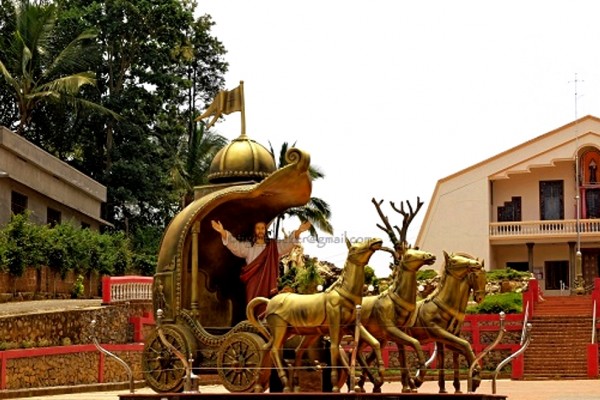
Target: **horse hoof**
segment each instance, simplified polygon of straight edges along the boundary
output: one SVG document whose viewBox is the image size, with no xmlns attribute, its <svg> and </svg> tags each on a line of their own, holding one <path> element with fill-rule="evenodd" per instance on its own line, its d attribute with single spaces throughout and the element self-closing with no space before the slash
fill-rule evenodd
<svg viewBox="0 0 600 400">
<path fill-rule="evenodd" d="M 413 391 L 408 387 L 403 387 L 401 392 L 404 393 L 410 393 Z"/>
<path fill-rule="evenodd" d="M 264 390 L 263 386 L 259 384 L 255 384 L 253 387 L 253 392 L 256 393 L 263 393 L 264 391 Z"/>
<path fill-rule="evenodd" d="M 381 387 L 374 387 L 373 389 L 373 393 L 380 393 L 382 392 Z"/>
<path fill-rule="evenodd" d="M 461 394 L 464 393 L 460 390 L 457 390 L 453 393 L 457 394 Z"/>
<path fill-rule="evenodd" d="M 424 382 L 424 379 L 420 378 L 422 377 L 418 377 L 414 379 L 413 382 L 416 387 L 417 388 L 421 387 Z"/>
<path fill-rule="evenodd" d="M 446 394 L 449 392 L 447 390 L 443 389 L 438 392 L 441 394 Z"/>
</svg>

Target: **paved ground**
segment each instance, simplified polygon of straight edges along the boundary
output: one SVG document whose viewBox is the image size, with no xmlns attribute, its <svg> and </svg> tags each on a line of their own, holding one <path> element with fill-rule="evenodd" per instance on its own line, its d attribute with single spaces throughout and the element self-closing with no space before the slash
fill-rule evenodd
<svg viewBox="0 0 600 400">
<path fill-rule="evenodd" d="M 101 299 L 57 299 L 55 300 L 44 300 L 22 301 L 9 302 L 0 304 L 0 316 L 30 314 L 51 312 L 67 310 L 82 309 L 96 308 L 101 306 Z"/>
<path fill-rule="evenodd" d="M 551 381 L 522 381 L 501 380 L 497 382 L 497 394 L 506 396 L 511 400 L 600 400 L 600 380 L 573 380 Z M 120 394 L 129 394 L 128 390 L 113 392 L 98 392 L 40 397 L 31 397 L 28 399 L 69 400 L 118 400 Z M 228 393 L 221 385 L 200 386 L 200 393 Z M 419 393 L 437 393 L 437 383 L 429 380 L 419 389 Z M 401 389 L 400 383 L 393 382 L 383 385 L 383 393 L 399 393 Z M 492 381 L 483 381 L 477 392 L 482 393 L 492 394 Z M 154 393 L 151 389 L 146 388 L 137 390 L 136 393 Z M 462 382 L 462 387 L 466 388 L 466 382 Z M 449 385 L 447 389 L 453 389 Z M 451 395 L 446 398 L 451 399 Z"/>
</svg>

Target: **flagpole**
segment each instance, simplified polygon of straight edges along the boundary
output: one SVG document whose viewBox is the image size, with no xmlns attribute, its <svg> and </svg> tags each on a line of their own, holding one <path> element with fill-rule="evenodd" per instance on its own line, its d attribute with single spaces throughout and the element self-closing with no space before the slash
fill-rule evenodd
<svg viewBox="0 0 600 400">
<path fill-rule="evenodd" d="M 243 81 L 240 81 L 240 87 L 241 107 L 241 138 L 245 138 L 246 136 L 246 131 L 245 110 L 245 103 L 244 96 Z"/>
</svg>

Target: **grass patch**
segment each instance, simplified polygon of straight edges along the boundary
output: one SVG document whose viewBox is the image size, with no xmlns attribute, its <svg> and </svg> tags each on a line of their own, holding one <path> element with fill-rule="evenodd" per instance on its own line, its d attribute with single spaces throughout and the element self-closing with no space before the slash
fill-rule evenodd
<svg viewBox="0 0 600 400">
<path fill-rule="evenodd" d="M 466 312 L 468 314 L 498 314 L 503 311 L 506 314 L 515 314 L 523 312 L 522 301 L 522 293 L 508 292 L 494 295 L 487 295 L 482 303 L 477 305 L 471 305 L 467 307 Z"/>
</svg>

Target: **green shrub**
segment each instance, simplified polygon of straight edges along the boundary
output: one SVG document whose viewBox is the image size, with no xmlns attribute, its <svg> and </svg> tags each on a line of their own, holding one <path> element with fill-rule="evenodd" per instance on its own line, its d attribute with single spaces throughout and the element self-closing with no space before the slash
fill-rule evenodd
<svg viewBox="0 0 600 400">
<path fill-rule="evenodd" d="M 437 271 L 433 269 L 423 269 L 416 272 L 416 279 L 419 280 L 428 280 L 434 278 L 438 275 Z"/>
<path fill-rule="evenodd" d="M 44 338 L 39 338 L 35 347 L 49 347 L 53 345 L 51 340 Z"/>
<path fill-rule="evenodd" d="M 36 343 L 35 341 L 27 339 L 25 339 L 20 343 L 20 347 L 23 348 L 31 348 L 35 347 Z"/>
<path fill-rule="evenodd" d="M 73 285 L 72 289 L 71 296 L 74 299 L 78 299 L 83 297 L 84 293 L 84 278 L 82 275 L 78 275 L 76 280 Z"/>
<path fill-rule="evenodd" d="M 19 347 L 19 344 L 14 342 L 10 342 L 2 341 L 0 343 L 0 351 L 15 349 Z"/>
<path fill-rule="evenodd" d="M 520 293 L 512 292 L 503 293 L 494 295 L 487 295 L 481 304 L 468 306 L 465 313 L 472 314 L 498 314 L 502 311 L 507 314 L 522 313 L 522 296 Z"/>
<path fill-rule="evenodd" d="M 6 247 L 4 251 L 4 258 L 9 271 L 13 276 L 20 277 L 28 266 L 39 267 L 47 262 L 48 232 L 47 227 L 35 225 L 29 221 L 29 211 L 22 214 L 13 215 L 10 221 L 4 229 L 5 241 Z"/>
<path fill-rule="evenodd" d="M 532 274 L 529 272 L 518 271 L 511 268 L 502 268 L 504 269 L 499 269 L 488 271 L 487 270 L 486 274 L 488 281 L 499 280 L 517 280 L 529 278 Z"/>
<path fill-rule="evenodd" d="M 52 227 L 45 225 L 37 225 L 29 220 L 29 212 L 13 215 L 10 222 L 0 232 L 0 271 L 8 271 L 13 276 L 18 277 L 22 275 L 27 267 L 37 268 L 44 265 L 50 267 L 54 274 L 60 275 L 63 279 L 70 270 L 83 275 L 94 270 L 100 274 L 121 275 L 132 271 L 133 259 L 130 242 L 122 232 L 112 232 L 102 233 L 89 229 L 81 229 L 72 222 L 68 221 Z M 153 274 L 156 262 L 155 255 L 142 259 L 138 258 L 138 268 L 146 274 Z"/>
<path fill-rule="evenodd" d="M 316 293 L 318 285 L 322 285 L 324 283 L 324 279 L 319 275 L 317 267 L 316 259 L 310 258 L 305 262 L 305 266 L 298 271 L 295 277 L 295 283 L 294 287 L 298 293 Z"/>
</svg>

